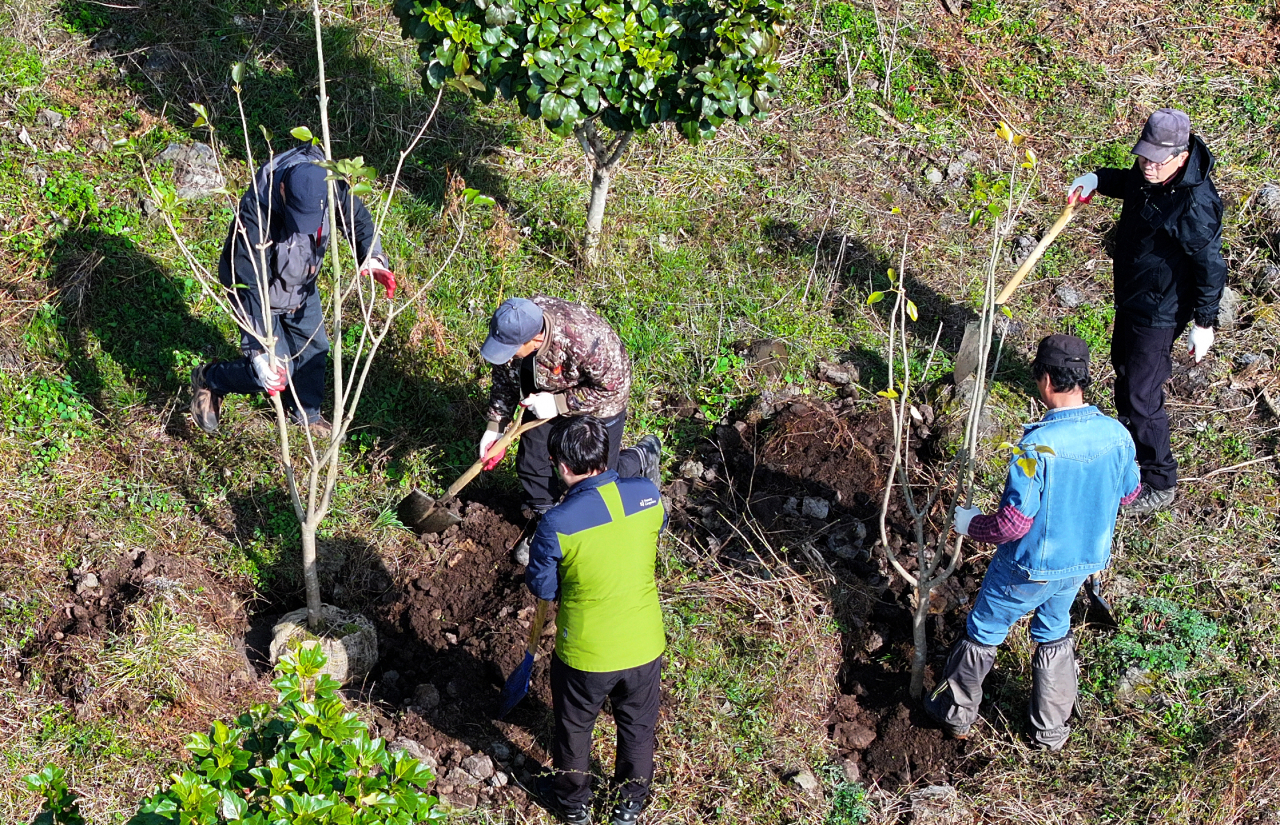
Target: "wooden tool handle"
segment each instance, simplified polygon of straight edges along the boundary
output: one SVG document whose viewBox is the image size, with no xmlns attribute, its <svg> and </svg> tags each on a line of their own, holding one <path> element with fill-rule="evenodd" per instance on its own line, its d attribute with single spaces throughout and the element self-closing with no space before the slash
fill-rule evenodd
<svg viewBox="0 0 1280 825">
<path fill-rule="evenodd" d="M 996 298 L 994 303 L 999 307 L 1005 304 L 1013 292 L 1027 276 L 1043 254 L 1048 246 L 1066 226 L 1074 215 L 1079 202 L 1073 199 L 1069 201 L 1057 220 L 1042 238 Z"/>
<path fill-rule="evenodd" d="M 550 602 L 546 600 L 539 599 L 533 621 L 531 625 L 529 640 L 527 648 L 527 652 L 531 655 L 535 655 L 545 622 Z"/>
<path fill-rule="evenodd" d="M 502 435 L 490 448 L 491 454 L 497 447 L 504 451 L 516 437 L 528 431 L 544 424 L 552 419 L 536 419 L 530 422 L 520 423 L 520 412 L 507 428 Z M 478 475 L 486 462 L 486 458 L 481 458 L 467 469 L 454 483 L 449 486 L 441 500 L 450 500 Z"/>
</svg>

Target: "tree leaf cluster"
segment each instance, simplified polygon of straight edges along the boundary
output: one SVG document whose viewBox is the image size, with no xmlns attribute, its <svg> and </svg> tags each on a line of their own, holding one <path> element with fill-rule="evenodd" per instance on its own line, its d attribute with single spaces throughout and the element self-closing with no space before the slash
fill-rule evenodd
<svg viewBox="0 0 1280 825">
<path fill-rule="evenodd" d="M 616 133 L 643 130 L 660 122 L 675 122 L 690 142 L 712 135 L 727 120 L 743 122 L 767 114 L 780 90 L 778 54 L 792 8 L 783 0 L 580 0 L 397 0 L 394 7 L 406 37 L 418 42 L 425 86 L 451 85 L 489 103 L 498 94 L 519 104 L 527 117 L 543 120 L 554 133 L 566 137 L 592 117 Z"/>
<path fill-rule="evenodd" d="M 424 790 L 434 778 L 433 772 L 405 752 L 389 753 L 383 740 L 370 738 L 366 724 L 343 706 L 337 681 L 319 672 L 326 660 L 319 648 L 302 648 L 285 656 L 277 667 L 278 707 L 259 704 L 230 724 L 215 721 L 208 734 L 191 734 L 185 746 L 195 758 L 193 767 L 172 776 L 172 786 L 144 800 L 129 825 L 321 825 L 406 825 L 444 820 L 435 798 Z M 29 787 L 47 799 L 43 816 L 51 825 L 85 825 L 60 769 L 51 766 L 26 778 Z"/>
</svg>

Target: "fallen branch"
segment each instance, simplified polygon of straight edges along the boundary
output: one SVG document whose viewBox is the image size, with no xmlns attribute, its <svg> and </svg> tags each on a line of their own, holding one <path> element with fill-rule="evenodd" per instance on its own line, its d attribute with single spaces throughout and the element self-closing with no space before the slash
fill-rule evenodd
<svg viewBox="0 0 1280 825">
<path fill-rule="evenodd" d="M 1276 455 L 1271 455 L 1214 470 L 1200 477 L 1180 479 L 1185 483 L 1204 481 L 1217 475 L 1232 472 L 1254 465 L 1266 462 L 1276 458 Z"/>
</svg>

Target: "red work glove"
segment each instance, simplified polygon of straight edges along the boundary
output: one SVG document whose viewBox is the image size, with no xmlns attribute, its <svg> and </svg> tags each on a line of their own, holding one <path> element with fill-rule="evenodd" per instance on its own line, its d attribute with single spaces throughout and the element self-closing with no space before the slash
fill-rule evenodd
<svg viewBox="0 0 1280 825">
<path fill-rule="evenodd" d="M 268 396 L 274 396 L 286 388 L 288 379 L 287 369 L 284 364 L 277 362 L 276 369 L 272 370 L 269 356 L 263 351 L 253 356 L 251 363 L 259 382 Z"/>
<path fill-rule="evenodd" d="M 392 299 L 397 286 L 394 272 L 384 268 L 374 265 L 363 271 L 370 275 L 377 283 L 385 288 L 385 295 L 388 300 Z"/>
<path fill-rule="evenodd" d="M 499 451 L 492 450 L 501 435 L 498 431 L 486 431 L 482 437 L 480 444 L 480 457 L 485 460 L 481 470 L 489 471 L 495 468 L 506 455 L 506 447 Z"/>
</svg>

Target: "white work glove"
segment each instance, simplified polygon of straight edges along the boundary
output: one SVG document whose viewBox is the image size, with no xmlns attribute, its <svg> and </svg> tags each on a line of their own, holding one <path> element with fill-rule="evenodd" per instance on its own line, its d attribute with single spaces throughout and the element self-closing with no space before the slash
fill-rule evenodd
<svg viewBox="0 0 1280 825">
<path fill-rule="evenodd" d="M 1215 338 L 1214 328 L 1210 327 L 1203 327 L 1193 324 L 1188 334 L 1188 353 L 1194 353 L 1195 361 L 1199 363 L 1212 345 Z"/>
<path fill-rule="evenodd" d="M 548 392 L 539 392 L 525 397 L 520 403 L 538 419 L 547 419 L 556 417 L 559 413 L 555 394 Z"/>
<path fill-rule="evenodd" d="M 954 528 L 957 533 L 961 535 L 968 536 L 968 531 L 971 520 L 976 516 L 981 515 L 981 510 L 976 507 L 968 507 L 961 505 L 957 505 L 954 516 Z"/>
<path fill-rule="evenodd" d="M 1070 203 L 1073 197 L 1077 200 L 1085 204 L 1090 200 L 1098 185 L 1099 181 L 1098 177 L 1096 173 L 1091 172 L 1077 177 L 1071 184 L 1067 191 L 1067 198 Z"/>
<path fill-rule="evenodd" d="M 284 364 L 277 362 L 276 370 L 271 370 L 270 357 L 266 352 L 260 352 L 252 357 L 251 361 L 254 371 L 259 382 L 268 396 L 273 396 L 284 390 L 287 385 L 287 370 Z"/>
<path fill-rule="evenodd" d="M 500 431 L 486 430 L 482 436 L 479 445 L 479 458 L 483 459 L 487 457 L 490 449 L 498 440 L 501 436 Z"/>
</svg>

